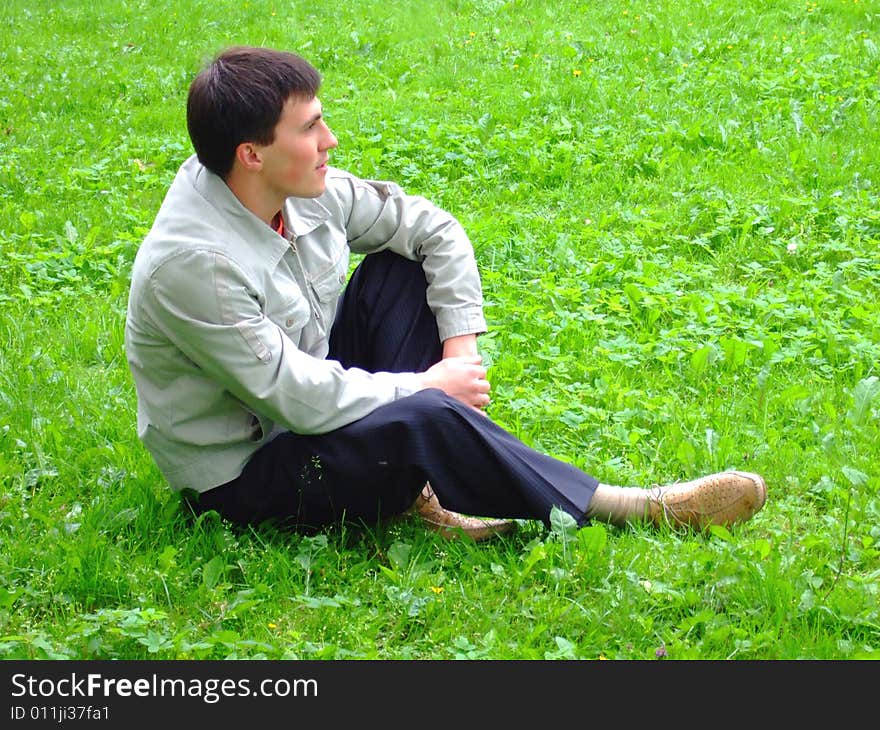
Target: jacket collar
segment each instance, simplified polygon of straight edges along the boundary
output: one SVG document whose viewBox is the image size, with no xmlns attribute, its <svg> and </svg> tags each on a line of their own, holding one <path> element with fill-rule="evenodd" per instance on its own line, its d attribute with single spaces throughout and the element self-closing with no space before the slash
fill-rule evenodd
<svg viewBox="0 0 880 730">
<path fill-rule="evenodd" d="M 306 235 L 322 225 L 330 218 L 330 211 L 316 198 L 298 198 L 292 197 L 287 199 L 283 208 L 283 213 L 286 228 L 293 231 L 296 236 Z"/>
</svg>

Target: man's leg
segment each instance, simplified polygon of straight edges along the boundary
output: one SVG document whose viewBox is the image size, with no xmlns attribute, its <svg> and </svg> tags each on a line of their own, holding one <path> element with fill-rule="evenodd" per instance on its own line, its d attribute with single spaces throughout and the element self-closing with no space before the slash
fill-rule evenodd
<svg viewBox="0 0 880 730">
<path fill-rule="evenodd" d="M 747 519 L 763 507 L 767 489 L 759 475 L 731 471 L 675 485 L 645 489 L 597 485 L 597 480 L 572 466 L 531 449 L 485 417 L 437 389 L 428 389 L 382 407 L 360 420 L 326 434 L 307 436 L 283 433 L 253 456 L 239 479 L 203 494 L 199 509 L 215 509 L 233 521 L 251 525 L 272 518 L 283 518 L 301 528 L 316 528 L 343 520 L 373 522 L 404 512 L 429 480 L 444 506 L 468 514 L 541 520 L 548 526 L 551 508 L 559 507 L 572 515 L 580 526 L 593 519 L 619 524 L 641 521 L 702 529 L 711 524 L 730 524 Z"/>
</svg>

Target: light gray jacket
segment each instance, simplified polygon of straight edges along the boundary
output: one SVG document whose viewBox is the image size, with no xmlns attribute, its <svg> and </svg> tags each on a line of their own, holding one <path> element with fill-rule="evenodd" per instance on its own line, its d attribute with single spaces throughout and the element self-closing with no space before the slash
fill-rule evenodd
<svg viewBox="0 0 880 730">
<path fill-rule="evenodd" d="M 236 478 L 254 452 L 283 429 L 305 434 L 327 432 L 357 420 L 382 405 L 415 392 L 419 385 L 414 373 L 371 373 L 327 360 L 329 332 L 349 269 L 349 253 L 368 253 L 388 249 L 423 264 L 428 282 L 428 302 L 437 319 L 441 339 L 485 331 L 480 282 L 471 244 L 457 220 L 421 197 L 408 195 L 393 183 L 362 180 L 332 167 L 326 178 L 326 191 L 316 199 L 289 198 L 282 210 L 287 238 L 280 236 L 241 204 L 224 182 L 192 157 L 181 166 L 134 261 L 125 330 L 125 349 L 137 392 L 139 436 L 172 488 L 203 491 Z"/>
</svg>

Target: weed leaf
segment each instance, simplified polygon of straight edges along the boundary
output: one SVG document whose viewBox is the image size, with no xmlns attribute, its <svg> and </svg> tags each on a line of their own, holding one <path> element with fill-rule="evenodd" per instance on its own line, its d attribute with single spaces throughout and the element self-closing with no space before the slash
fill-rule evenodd
<svg viewBox="0 0 880 730">
<path fill-rule="evenodd" d="M 858 382 L 853 390 L 853 398 L 854 402 L 852 407 L 847 413 L 848 420 L 854 425 L 859 427 L 864 425 L 871 411 L 872 404 L 880 391 L 880 379 L 876 376 L 871 376 Z"/>
</svg>

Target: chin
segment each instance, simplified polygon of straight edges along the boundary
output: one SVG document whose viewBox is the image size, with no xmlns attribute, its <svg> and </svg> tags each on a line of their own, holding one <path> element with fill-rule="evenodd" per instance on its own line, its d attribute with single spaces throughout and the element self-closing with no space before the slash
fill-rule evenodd
<svg viewBox="0 0 880 730">
<path fill-rule="evenodd" d="M 293 193 L 293 196 L 299 198 L 316 198 L 322 196 L 327 187 L 322 180 L 320 185 L 315 185 L 308 189 Z"/>
<path fill-rule="evenodd" d="M 325 191 L 326 187 L 321 187 L 320 189 L 308 191 L 298 191 L 290 193 L 290 197 L 303 198 L 316 198 L 321 196 Z"/>
</svg>

